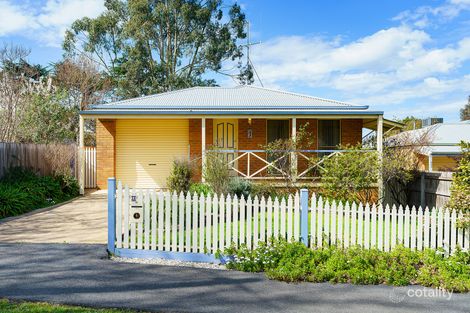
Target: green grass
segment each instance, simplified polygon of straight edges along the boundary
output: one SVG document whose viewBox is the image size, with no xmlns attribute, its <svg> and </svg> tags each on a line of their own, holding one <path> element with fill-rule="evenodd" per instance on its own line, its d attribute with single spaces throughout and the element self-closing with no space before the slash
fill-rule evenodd
<svg viewBox="0 0 470 313">
<path fill-rule="evenodd" d="M 139 312 L 134 310 L 104 309 L 97 309 L 84 307 L 54 304 L 34 302 L 17 302 L 11 301 L 4 299 L 0 299 L 0 313 L 67 313 L 134 313 Z"/>
</svg>

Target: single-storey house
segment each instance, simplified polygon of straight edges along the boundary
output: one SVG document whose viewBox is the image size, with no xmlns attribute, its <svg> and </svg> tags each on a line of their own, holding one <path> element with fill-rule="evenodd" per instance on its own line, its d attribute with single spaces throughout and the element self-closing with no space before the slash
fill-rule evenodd
<svg viewBox="0 0 470 313">
<path fill-rule="evenodd" d="M 470 142 L 470 121 L 462 121 L 464 122 L 446 123 L 439 123 L 418 129 L 404 132 L 397 135 L 409 138 L 413 141 L 413 138 L 426 137 L 424 144 L 420 149 L 419 164 L 421 171 L 455 171 L 458 165 L 458 161 L 462 153 L 461 149 L 459 145 L 460 141 Z"/>
<path fill-rule="evenodd" d="M 300 94 L 251 86 L 226 87 L 196 87 L 93 106 L 88 110 L 80 111 L 80 142 L 83 147 L 83 131 L 84 119 L 96 119 L 97 183 L 99 188 L 106 189 L 107 177 L 115 177 L 131 187 L 164 189 L 174 159 L 188 159 L 194 161 L 201 170 L 196 179 L 202 179 L 200 173 L 205 165 L 206 158 L 212 147 L 216 147 L 236 175 L 249 179 L 276 179 L 274 160 L 264 150 L 265 145 L 277 139 L 295 137 L 300 127 L 304 125 L 311 139 L 311 146 L 292 153 L 291 161 L 300 181 L 310 175 L 307 160 L 311 156 L 337 152 L 338 145 L 354 145 L 362 142 L 363 128 L 377 130 L 377 150 L 382 151 L 382 131 L 396 126 L 394 122 L 383 119 L 383 111 L 370 110 L 367 105 L 358 105 Z"/>
</svg>

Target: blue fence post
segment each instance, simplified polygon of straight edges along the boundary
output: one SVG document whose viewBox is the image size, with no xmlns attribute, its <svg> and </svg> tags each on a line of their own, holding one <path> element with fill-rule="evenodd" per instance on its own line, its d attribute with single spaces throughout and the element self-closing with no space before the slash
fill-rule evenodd
<svg viewBox="0 0 470 313">
<path fill-rule="evenodd" d="M 114 254 L 115 252 L 115 247 L 116 213 L 116 180 L 113 176 L 112 178 L 108 178 L 108 233 L 107 248 L 108 252 Z"/>
<path fill-rule="evenodd" d="M 300 222 L 301 238 L 301 242 L 306 246 L 308 246 L 308 213 L 309 209 L 308 202 L 308 190 L 306 189 L 301 189 L 300 192 L 300 203 L 301 211 Z"/>
</svg>

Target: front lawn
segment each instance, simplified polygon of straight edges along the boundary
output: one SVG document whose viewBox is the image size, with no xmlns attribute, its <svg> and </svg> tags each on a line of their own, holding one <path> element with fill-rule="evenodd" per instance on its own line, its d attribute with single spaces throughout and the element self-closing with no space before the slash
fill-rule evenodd
<svg viewBox="0 0 470 313">
<path fill-rule="evenodd" d="M 51 304 L 47 303 L 29 302 L 15 302 L 4 299 L 0 301 L 0 313 L 67 313 L 135 313 L 138 311 L 130 310 L 108 309 L 98 309 L 82 307 L 74 306 Z"/>
</svg>

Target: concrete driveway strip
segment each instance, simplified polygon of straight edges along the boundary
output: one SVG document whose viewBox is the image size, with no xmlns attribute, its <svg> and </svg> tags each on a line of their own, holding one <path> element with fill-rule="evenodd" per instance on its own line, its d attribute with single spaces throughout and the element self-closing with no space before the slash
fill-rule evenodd
<svg viewBox="0 0 470 313">
<path fill-rule="evenodd" d="M 448 297 L 407 297 L 406 292 L 410 290 L 415 292 L 424 288 L 417 286 L 395 289 L 389 286 L 357 286 L 346 284 L 333 285 L 328 283 L 318 284 L 307 283 L 289 284 L 266 279 L 263 274 L 255 274 L 238 272 L 143 264 L 117 263 L 106 258 L 105 245 L 60 244 L 26 244 L 0 243 L 0 297 L 99 307 L 109 307 L 130 308 L 160 312 L 360 312 L 470 312 L 470 296 L 466 294 L 453 294 L 449 301 Z"/>
<path fill-rule="evenodd" d="M 107 208 L 106 191 L 97 191 L 92 193 L 88 193 L 84 196 L 49 210 L 37 210 L 11 220 L 4 222 L 0 221 L 0 242 L 18 242 L 41 243 L 105 243 L 107 236 Z"/>
</svg>

